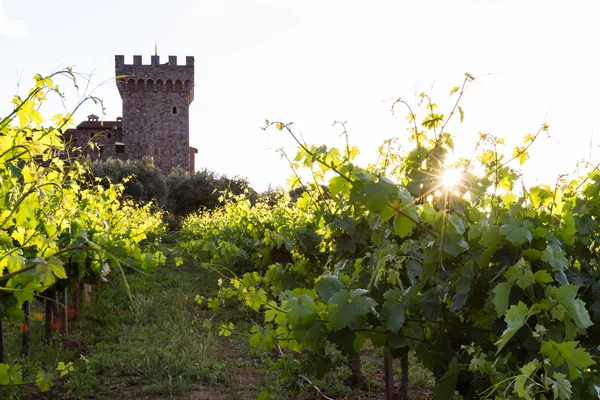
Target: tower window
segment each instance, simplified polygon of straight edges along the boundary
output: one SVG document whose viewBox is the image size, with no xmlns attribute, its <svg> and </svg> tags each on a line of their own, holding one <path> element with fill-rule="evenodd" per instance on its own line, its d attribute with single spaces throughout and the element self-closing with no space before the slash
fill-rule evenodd
<svg viewBox="0 0 600 400">
<path fill-rule="evenodd" d="M 125 153 L 125 145 L 122 143 L 117 143 L 115 146 L 115 152 L 118 153 Z"/>
<path fill-rule="evenodd" d="M 177 108 L 175 107 L 174 106 L 172 110 L 173 114 L 177 114 Z"/>
<path fill-rule="evenodd" d="M 107 132 L 107 138 L 109 138 L 109 140 L 112 136 L 112 134 L 109 130 L 109 132 Z"/>
<path fill-rule="evenodd" d="M 93 138 L 94 137 L 94 133 L 92 130 L 90 133 L 90 138 Z"/>
</svg>

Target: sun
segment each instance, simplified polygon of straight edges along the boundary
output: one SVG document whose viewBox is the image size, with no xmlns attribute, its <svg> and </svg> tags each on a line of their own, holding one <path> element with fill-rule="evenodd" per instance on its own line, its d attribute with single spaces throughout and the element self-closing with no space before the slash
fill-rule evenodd
<svg viewBox="0 0 600 400">
<path fill-rule="evenodd" d="M 459 169 L 449 168 L 444 171 L 444 172 L 441 178 L 441 182 L 443 186 L 448 189 L 452 188 L 459 184 L 462 178 L 462 173 Z"/>
</svg>

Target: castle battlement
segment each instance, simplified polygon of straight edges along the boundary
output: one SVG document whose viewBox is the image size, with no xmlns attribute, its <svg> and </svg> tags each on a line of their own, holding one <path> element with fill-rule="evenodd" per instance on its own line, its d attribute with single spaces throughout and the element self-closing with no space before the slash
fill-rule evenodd
<svg viewBox="0 0 600 400">
<path fill-rule="evenodd" d="M 160 56 L 156 55 L 151 56 L 151 64 L 145 66 L 142 62 L 142 56 L 138 55 L 133 55 L 133 64 L 125 64 L 125 57 L 122 55 L 115 55 L 115 67 L 116 83 L 122 98 L 135 92 L 178 92 L 187 94 L 189 103 L 193 102 L 194 72 L 194 56 L 187 56 L 185 65 L 178 65 L 177 60 L 177 56 L 168 56 L 168 62 L 164 64 L 160 64 Z"/>
<path fill-rule="evenodd" d="M 115 55 L 115 66 L 116 68 L 128 66 L 160 66 L 160 55 L 154 55 L 150 56 L 152 62 L 148 65 L 143 65 L 142 55 L 133 55 L 133 64 L 125 64 L 125 55 Z M 177 56 L 170 55 L 168 58 L 168 62 L 161 66 L 178 67 L 194 67 L 194 56 L 186 56 L 186 61 L 185 65 L 178 65 L 177 60 Z"/>
</svg>

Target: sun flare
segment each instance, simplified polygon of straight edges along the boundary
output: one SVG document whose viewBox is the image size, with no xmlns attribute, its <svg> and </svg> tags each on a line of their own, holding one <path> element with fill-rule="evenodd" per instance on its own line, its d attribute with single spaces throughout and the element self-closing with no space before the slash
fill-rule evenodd
<svg viewBox="0 0 600 400">
<path fill-rule="evenodd" d="M 450 168 L 445 170 L 441 178 L 442 185 L 447 189 L 455 187 L 460 182 L 462 177 L 462 173 L 459 169 Z"/>
</svg>

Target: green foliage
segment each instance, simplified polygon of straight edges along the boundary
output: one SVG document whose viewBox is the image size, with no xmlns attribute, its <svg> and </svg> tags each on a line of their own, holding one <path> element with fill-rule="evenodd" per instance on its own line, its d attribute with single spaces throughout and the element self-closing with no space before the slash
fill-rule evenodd
<svg viewBox="0 0 600 400">
<path fill-rule="evenodd" d="M 437 378 L 435 398 L 450 398 L 456 389 L 468 398 L 586 398 L 598 385 L 591 371 L 596 367 L 595 354 L 600 333 L 596 325 L 600 308 L 597 262 L 600 251 L 600 231 L 595 221 L 600 212 L 600 173 L 594 172 L 576 181 L 558 181 L 556 187 L 520 188 L 518 166 L 528 159 L 528 149 L 548 126 L 544 124 L 509 156 L 502 152 L 503 139 L 481 133 L 472 158 L 448 165 L 445 157 L 453 147 L 453 137 L 445 129 L 456 112 L 462 121 L 464 113 L 458 104 L 473 76 L 467 74 L 463 86 L 450 92 L 458 95 L 449 114 L 439 114 L 427 95 L 420 95 L 427 109 L 420 125 L 415 112 L 409 108 L 411 146 L 401 153 L 396 152 L 393 139 L 383 144 L 378 162 L 365 168 L 353 164 L 356 152 L 347 145 L 344 151 L 302 143 L 287 123 L 267 123 L 290 134 L 300 147 L 291 167 L 309 169 L 316 180 L 294 204 L 286 198 L 269 205 L 237 197 L 216 210 L 191 216 L 183 222 L 181 247 L 224 276 L 218 295 L 207 301 L 215 308 L 236 303 L 245 307 L 252 316 L 251 344 L 265 348 L 274 344 L 287 351 L 286 358 L 310 354 L 314 366 L 327 365 L 326 346 L 335 346 L 346 356 L 360 350 L 368 342 L 393 354 L 409 347 Z M 448 167 L 462 171 L 457 186 L 446 186 L 441 178 Z M 279 371 L 281 378 L 293 381 L 301 372 L 289 363 Z M 587 307 L 593 304 L 593 320 Z"/>
<path fill-rule="evenodd" d="M 124 195 L 129 196 L 137 201 L 141 203 L 147 203 L 154 200 L 160 204 L 165 202 L 167 194 L 167 186 L 165 176 L 155 164 L 151 158 L 145 158 L 133 160 L 122 160 L 110 158 L 106 160 L 96 161 L 90 166 L 94 177 L 101 178 L 101 182 L 103 186 L 107 187 L 111 184 L 118 184 L 122 183 L 124 187 Z"/>
<path fill-rule="evenodd" d="M 184 216 L 202 209 L 215 209 L 220 203 L 219 199 L 223 192 L 229 192 L 235 195 L 240 195 L 244 193 L 250 193 L 254 199 L 256 195 L 250 187 L 249 183 L 246 179 L 238 177 L 229 178 L 224 175 L 220 175 L 212 171 L 205 169 L 190 176 L 186 171 L 179 169 L 175 169 L 166 177 L 166 182 L 168 190 L 166 201 L 166 207 L 169 212 L 177 216 Z"/>
<path fill-rule="evenodd" d="M 65 159 L 61 130 L 70 120 L 70 115 L 52 117 L 53 125 L 45 127 L 39 110 L 49 93 L 61 95 L 53 79 L 61 77 L 75 78 L 69 69 L 44 78 L 36 74 L 35 86 L 24 100 L 17 96 L 12 100 L 15 107 L 12 113 L 0 121 L 0 289 L 0 317 L 19 322 L 23 320 L 22 305 L 36 296 L 45 296 L 45 292 L 55 286 L 63 287 L 82 282 L 99 282 L 114 270 L 124 276 L 123 267 L 156 266 L 164 261 L 164 256 L 153 249 L 153 240 L 149 240 L 161 231 L 161 215 L 150 211 L 149 206 L 141 207 L 124 198 L 122 185 L 103 186 L 86 181 L 90 171 L 77 160 Z M 35 382 L 42 391 L 53 387 L 56 376 L 72 372 L 72 365 L 59 364 L 59 371 L 38 372 Z M 2 367 L 13 384 L 19 379 L 19 365 Z"/>
</svg>

